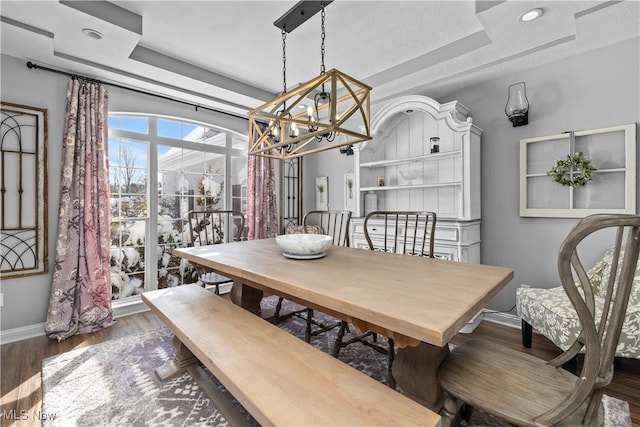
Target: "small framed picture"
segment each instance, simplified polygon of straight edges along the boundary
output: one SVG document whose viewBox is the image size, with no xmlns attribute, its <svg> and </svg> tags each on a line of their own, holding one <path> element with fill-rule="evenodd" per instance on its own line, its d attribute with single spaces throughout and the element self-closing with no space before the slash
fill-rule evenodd
<svg viewBox="0 0 640 427">
<path fill-rule="evenodd" d="M 355 210 L 355 172 L 350 172 L 345 174 L 344 175 L 344 209 L 354 212 Z"/>
<path fill-rule="evenodd" d="M 315 183 L 316 185 L 315 195 L 316 193 L 316 210 L 328 210 L 328 177 L 326 176 L 316 177 Z"/>
</svg>

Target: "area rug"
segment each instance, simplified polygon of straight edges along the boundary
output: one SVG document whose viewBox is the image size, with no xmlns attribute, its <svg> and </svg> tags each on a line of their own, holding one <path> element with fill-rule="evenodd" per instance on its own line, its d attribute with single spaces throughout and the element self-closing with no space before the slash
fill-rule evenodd
<svg viewBox="0 0 640 427">
<path fill-rule="evenodd" d="M 228 426 L 228 423 L 188 373 L 163 382 L 156 377 L 154 370 L 172 358 L 175 352 L 172 342 L 172 333 L 166 328 L 160 328 L 149 332 L 70 351 L 44 360 L 42 370 L 43 404 L 42 413 L 48 415 L 42 424 L 48 426 Z M 378 380 L 386 383 L 386 357 L 367 347 L 358 344 L 342 349 L 340 359 Z M 631 426 L 628 403 L 605 396 L 605 408 L 606 426 Z M 476 410 L 466 426 L 504 427 L 510 425 Z M 303 339 L 305 322 L 295 316 L 278 326 Z M 336 330 L 313 338 L 312 344 L 324 351 L 329 352 Z M 276 302 L 272 299 L 265 299 L 262 309 L 270 310 Z M 284 312 L 301 308 L 286 302 Z M 332 321 L 328 316 L 317 314 L 320 320 Z M 252 424 L 259 424 L 247 414 Z M 224 387 L 218 383 L 221 390 L 225 393 Z"/>
</svg>

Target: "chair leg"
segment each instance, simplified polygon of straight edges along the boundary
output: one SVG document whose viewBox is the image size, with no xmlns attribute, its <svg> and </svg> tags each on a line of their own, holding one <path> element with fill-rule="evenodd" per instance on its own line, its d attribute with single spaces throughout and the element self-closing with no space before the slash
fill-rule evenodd
<svg viewBox="0 0 640 427">
<path fill-rule="evenodd" d="M 522 337 L 522 345 L 526 348 L 531 348 L 532 346 L 532 326 L 524 320 L 521 321 Z"/>
<path fill-rule="evenodd" d="M 276 323 L 278 323 L 280 319 L 280 312 L 282 307 L 283 299 L 282 297 L 279 297 L 278 300 L 275 310 L 274 317 L 276 321 Z"/>
<path fill-rule="evenodd" d="M 446 398 L 443 406 L 440 412 L 442 419 L 442 427 L 455 427 L 459 425 L 460 420 L 462 413 L 462 409 L 463 403 L 452 397 L 446 394 Z"/>
<path fill-rule="evenodd" d="M 308 308 L 306 310 L 306 314 L 307 318 L 306 319 L 305 340 L 308 343 L 310 343 L 312 334 L 312 321 L 314 312 L 312 309 Z"/>
<path fill-rule="evenodd" d="M 602 397 L 604 393 L 605 388 L 601 388 L 594 391 L 589 401 L 588 407 L 584 417 L 585 425 L 590 424 L 595 416 L 597 416 L 597 413 L 601 404 Z"/>
<path fill-rule="evenodd" d="M 333 357 L 338 358 L 339 356 L 340 351 L 343 345 L 342 341 L 345 333 L 348 327 L 348 323 L 344 321 L 342 321 L 335 341 L 334 342 L 332 353 Z"/>
<path fill-rule="evenodd" d="M 395 348 L 393 339 L 389 338 L 388 341 L 388 383 L 389 387 L 395 390 L 396 388 L 396 382 L 392 372 L 392 367 L 395 357 Z"/>
</svg>

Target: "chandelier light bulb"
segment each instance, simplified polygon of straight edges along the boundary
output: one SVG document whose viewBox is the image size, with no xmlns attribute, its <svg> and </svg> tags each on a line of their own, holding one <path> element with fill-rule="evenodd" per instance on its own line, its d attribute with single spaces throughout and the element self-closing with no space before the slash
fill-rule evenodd
<svg viewBox="0 0 640 427">
<path fill-rule="evenodd" d="M 292 138 L 297 137 L 299 134 L 299 130 L 296 124 L 295 123 L 291 123 L 290 127 L 290 131 L 289 136 Z"/>
</svg>

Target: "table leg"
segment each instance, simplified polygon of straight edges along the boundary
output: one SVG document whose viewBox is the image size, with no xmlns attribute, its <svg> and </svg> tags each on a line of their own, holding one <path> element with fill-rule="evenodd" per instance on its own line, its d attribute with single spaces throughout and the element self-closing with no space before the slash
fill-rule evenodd
<svg viewBox="0 0 640 427">
<path fill-rule="evenodd" d="M 257 289 L 242 283 L 234 281 L 230 294 L 230 298 L 233 303 L 255 314 L 259 315 L 261 310 L 260 307 L 260 303 L 263 297 L 263 291 Z"/>
<path fill-rule="evenodd" d="M 416 347 L 410 347 L 398 348 L 392 368 L 393 375 L 399 388 L 410 398 L 438 413 L 444 404 L 444 393 L 437 380 L 437 371 L 440 365 L 449 353 L 448 346 L 438 347 L 422 342 Z"/>
<path fill-rule="evenodd" d="M 190 365 L 199 364 L 199 360 L 174 334 L 173 343 L 176 348 L 176 354 L 174 358 L 160 367 L 156 368 L 155 372 L 159 379 L 164 381 L 169 378 L 182 373 L 185 372 Z"/>
</svg>

